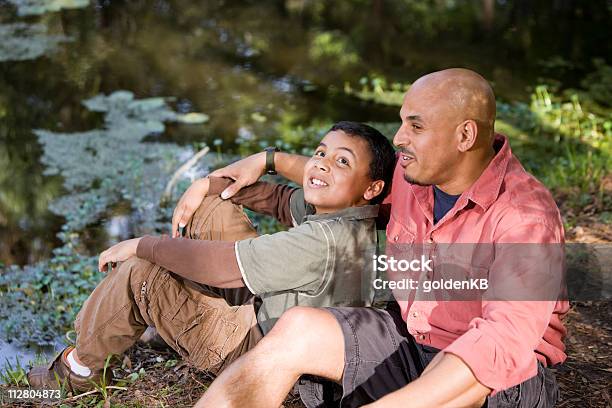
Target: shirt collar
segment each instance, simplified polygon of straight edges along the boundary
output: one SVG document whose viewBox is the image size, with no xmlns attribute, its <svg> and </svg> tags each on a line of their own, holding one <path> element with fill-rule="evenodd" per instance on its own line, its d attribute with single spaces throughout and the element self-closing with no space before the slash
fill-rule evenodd
<svg viewBox="0 0 612 408">
<path fill-rule="evenodd" d="M 499 134 L 495 134 L 493 146 L 496 153 L 495 155 L 485 170 L 472 186 L 461 195 L 465 197 L 466 203 L 469 199 L 485 210 L 496 200 L 499 194 L 501 186 L 505 176 L 507 167 L 512 154 L 508 140 L 506 136 Z"/>
<path fill-rule="evenodd" d="M 331 213 L 306 215 L 305 218 L 306 221 L 310 221 L 332 219 L 340 218 L 351 219 L 363 219 L 376 218 L 378 214 L 379 210 L 379 205 L 366 205 L 362 206 L 356 207 L 351 207 Z"/>
</svg>

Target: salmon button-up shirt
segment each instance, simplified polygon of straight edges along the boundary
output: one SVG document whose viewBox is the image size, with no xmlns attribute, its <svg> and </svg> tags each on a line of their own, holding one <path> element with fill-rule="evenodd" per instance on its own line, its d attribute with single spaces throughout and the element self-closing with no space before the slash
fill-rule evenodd
<svg viewBox="0 0 612 408">
<path fill-rule="evenodd" d="M 402 167 L 398 164 L 395 170 L 391 192 L 384 203 L 392 203 L 389 222 L 387 226 L 387 255 L 402 246 L 465 244 L 467 248 L 482 246 L 488 256 L 476 256 L 473 250 L 459 250 L 472 269 L 482 271 L 492 286 L 496 281 L 528 288 L 533 271 L 539 273 L 543 270 L 554 279 L 561 280 L 561 271 L 555 267 L 558 259 L 541 259 L 536 256 L 546 250 L 529 250 L 540 245 L 563 246 L 564 234 L 559 211 L 549 191 L 537 180 L 526 172 L 512 152 L 505 136 L 497 134 L 494 143 L 496 154 L 484 172 L 470 188 L 462 193 L 452 209 L 437 223 L 433 224 L 433 208 L 434 200 L 432 188 L 410 184 L 404 180 Z M 560 318 L 569 310 L 569 303 L 560 297 L 521 299 L 519 295 L 507 299 L 429 300 L 402 291 L 394 293 L 409 331 L 419 343 L 432 346 L 460 357 L 469 367 L 479 382 L 497 392 L 518 384 L 537 374 L 537 360 L 549 366 L 563 362 L 566 357 L 563 339 L 566 333 Z M 435 280 L 436 270 L 434 265 L 433 276 Z"/>
</svg>

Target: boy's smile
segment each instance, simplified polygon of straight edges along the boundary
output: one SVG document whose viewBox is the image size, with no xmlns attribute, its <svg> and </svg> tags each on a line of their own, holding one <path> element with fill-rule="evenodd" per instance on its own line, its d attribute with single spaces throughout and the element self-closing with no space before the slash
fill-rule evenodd
<svg viewBox="0 0 612 408">
<path fill-rule="evenodd" d="M 310 179 L 309 177 L 309 186 L 312 188 L 321 188 L 328 187 L 328 183 L 324 181 L 320 178 L 315 177 L 311 177 Z"/>
<path fill-rule="evenodd" d="M 365 199 L 364 195 L 372 182 L 369 175 L 369 168 L 372 157 L 367 142 L 359 137 L 348 135 L 340 130 L 330 132 L 322 139 L 313 156 L 306 164 L 303 183 L 305 200 L 316 207 L 317 213 L 329 213 L 350 207 L 368 204 L 370 198 Z"/>
</svg>

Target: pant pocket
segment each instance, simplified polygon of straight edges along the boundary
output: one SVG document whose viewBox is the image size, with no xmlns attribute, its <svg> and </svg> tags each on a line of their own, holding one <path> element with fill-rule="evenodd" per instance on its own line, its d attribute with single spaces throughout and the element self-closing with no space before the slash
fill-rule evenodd
<svg viewBox="0 0 612 408">
<path fill-rule="evenodd" d="M 203 303 L 199 303 L 191 299 L 186 299 L 184 306 L 185 310 L 195 310 L 195 314 L 187 318 L 175 340 L 176 350 L 189 362 L 200 369 L 213 371 L 222 365 L 223 361 L 227 356 L 235 342 L 235 335 L 238 330 L 237 324 L 223 317 L 219 310 Z"/>
<path fill-rule="evenodd" d="M 559 389 L 554 372 L 548 368 L 542 367 L 543 375 L 543 380 L 542 389 L 540 395 L 540 399 L 538 403 L 537 408 L 550 408 L 555 406 L 557 401 L 559 397 Z"/>
<path fill-rule="evenodd" d="M 497 393 L 494 397 L 488 397 L 485 406 L 488 408 L 523 408 L 522 401 L 523 403 L 522 392 L 523 384 L 519 384 L 517 385 L 501 391 Z"/>
</svg>

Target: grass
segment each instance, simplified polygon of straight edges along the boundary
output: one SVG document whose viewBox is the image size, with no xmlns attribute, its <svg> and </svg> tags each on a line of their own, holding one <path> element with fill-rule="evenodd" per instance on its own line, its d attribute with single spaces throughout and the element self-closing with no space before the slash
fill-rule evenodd
<svg viewBox="0 0 612 408">
<path fill-rule="evenodd" d="M 7 358 L 3 367 L 0 371 L 0 381 L 4 384 L 17 387 L 25 386 L 29 386 L 27 379 L 27 372 L 21 363 L 18 356 L 16 357 L 15 366 Z"/>
</svg>

